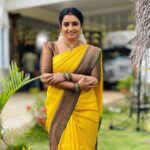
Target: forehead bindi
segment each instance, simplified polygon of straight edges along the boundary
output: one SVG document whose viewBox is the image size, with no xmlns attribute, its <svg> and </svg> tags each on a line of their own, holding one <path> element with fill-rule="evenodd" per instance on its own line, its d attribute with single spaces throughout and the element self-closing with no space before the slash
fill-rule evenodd
<svg viewBox="0 0 150 150">
<path fill-rule="evenodd" d="M 65 16 L 64 15 L 63 22 L 81 22 L 79 20 L 76 16 L 72 15 L 71 16 L 70 14 Z"/>
</svg>

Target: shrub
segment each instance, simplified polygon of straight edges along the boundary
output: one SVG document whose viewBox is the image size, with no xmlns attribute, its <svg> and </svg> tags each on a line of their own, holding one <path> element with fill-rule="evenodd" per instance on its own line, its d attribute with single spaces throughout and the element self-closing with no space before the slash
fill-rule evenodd
<svg viewBox="0 0 150 150">
<path fill-rule="evenodd" d="M 30 91 L 30 92 L 35 94 L 36 95 L 36 99 L 37 99 L 35 104 L 34 105 L 34 106 L 27 105 L 26 109 L 32 113 L 34 121 L 35 121 L 35 126 L 39 127 L 45 130 L 46 116 L 46 109 L 44 105 L 45 94 L 41 93 L 39 93 L 39 90 L 34 88 L 33 87 Z"/>
</svg>

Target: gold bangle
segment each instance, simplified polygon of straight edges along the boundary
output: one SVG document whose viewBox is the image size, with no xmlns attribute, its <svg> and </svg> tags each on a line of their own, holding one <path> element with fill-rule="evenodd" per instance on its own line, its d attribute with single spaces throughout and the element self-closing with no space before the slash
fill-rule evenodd
<svg viewBox="0 0 150 150">
<path fill-rule="evenodd" d="M 77 81 L 78 88 L 79 92 L 81 90 L 80 85 Z"/>
<path fill-rule="evenodd" d="M 69 81 L 72 81 L 72 77 L 71 73 L 68 73 L 69 77 Z"/>
<path fill-rule="evenodd" d="M 75 91 L 78 92 L 78 90 L 77 83 L 74 84 L 75 88 Z"/>
<path fill-rule="evenodd" d="M 69 73 L 65 73 L 66 75 L 67 80 L 69 81 L 70 80 Z"/>
<path fill-rule="evenodd" d="M 63 73 L 64 80 L 67 80 L 65 73 Z"/>
<path fill-rule="evenodd" d="M 70 73 L 65 72 L 64 71 L 63 76 L 66 81 L 72 81 L 72 75 Z"/>
<path fill-rule="evenodd" d="M 63 73 L 63 78 L 64 76 L 65 81 L 69 81 L 67 80 L 69 79 L 67 73 L 65 73 L 67 72 Z"/>
<path fill-rule="evenodd" d="M 78 92 L 80 91 L 80 86 L 78 82 L 77 82 L 73 85 L 75 85 L 75 89 L 77 93 Z"/>
</svg>

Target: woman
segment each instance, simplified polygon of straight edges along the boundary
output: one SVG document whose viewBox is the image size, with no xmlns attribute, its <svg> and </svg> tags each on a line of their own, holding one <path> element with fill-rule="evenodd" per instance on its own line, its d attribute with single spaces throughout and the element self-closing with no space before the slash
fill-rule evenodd
<svg viewBox="0 0 150 150">
<path fill-rule="evenodd" d="M 83 15 L 78 9 L 74 8 L 65 8 L 60 12 L 59 19 L 61 34 L 58 41 L 45 43 L 43 47 L 42 53 L 41 70 L 43 74 L 41 79 L 44 83 L 48 84 L 46 103 L 47 117 L 46 126 L 49 133 L 50 143 L 50 150 L 94 150 L 96 147 L 96 138 L 97 140 L 99 126 L 102 113 L 102 64 L 101 51 L 99 48 L 86 44 L 84 38 L 82 34 L 83 20 Z"/>
</svg>

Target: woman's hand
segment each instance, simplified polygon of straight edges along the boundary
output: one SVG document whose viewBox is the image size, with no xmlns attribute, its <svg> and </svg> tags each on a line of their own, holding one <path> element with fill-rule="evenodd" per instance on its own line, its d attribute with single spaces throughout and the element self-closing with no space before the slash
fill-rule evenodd
<svg viewBox="0 0 150 150">
<path fill-rule="evenodd" d="M 52 73 L 46 73 L 41 76 L 41 81 L 46 84 L 48 84 L 50 80 L 50 77 L 52 77 Z"/>
<path fill-rule="evenodd" d="M 57 84 L 57 83 L 65 81 L 64 76 L 63 78 L 63 73 L 56 73 L 52 74 L 53 75 L 49 78 L 49 82 L 47 82 L 51 85 Z"/>
<path fill-rule="evenodd" d="M 50 73 L 46 73 L 42 75 L 41 80 L 44 84 L 45 83 L 49 85 L 53 85 L 59 82 L 65 81 L 64 80 L 64 78 L 62 73 L 53 73 L 55 74 Z"/>
<path fill-rule="evenodd" d="M 96 85 L 94 86 L 91 84 L 95 83 L 95 80 L 91 80 L 89 81 L 88 82 L 87 77 L 82 77 L 84 78 L 81 78 L 78 82 L 80 86 L 81 91 L 82 90 L 86 90 L 87 91 L 91 88 L 96 87 Z"/>
</svg>

